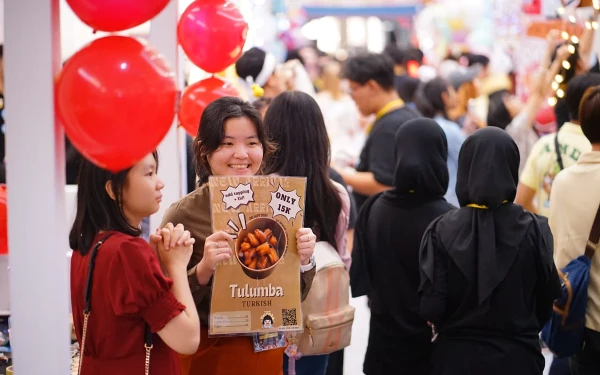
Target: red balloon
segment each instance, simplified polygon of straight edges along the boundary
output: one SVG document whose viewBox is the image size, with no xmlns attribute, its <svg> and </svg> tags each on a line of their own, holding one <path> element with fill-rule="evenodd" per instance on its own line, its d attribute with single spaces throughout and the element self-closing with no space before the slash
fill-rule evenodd
<svg viewBox="0 0 600 375">
<path fill-rule="evenodd" d="M 66 0 L 73 11 L 84 23 L 96 30 L 111 32 L 126 30 L 142 24 L 150 20 L 160 13 L 166 6 L 170 0 Z"/>
<path fill-rule="evenodd" d="M 128 168 L 155 149 L 168 131 L 174 118 L 177 95 L 177 89 L 173 73 L 162 56 L 152 48 L 135 39 L 121 36 L 109 36 L 94 41 L 82 49 L 67 61 L 57 83 L 56 104 L 59 117 L 71 142 L 86 158 L 101 167 L 114 172 Z"/>
<path fill-rule="evenodd" d="M 204 110 L 210 103 L 222 97 L 229 96 L 239 96 L 239 92 L 229 83 L 220 79 L 215 77 L 207 78 L 191 85 L 186 88 L 182 96 L 180 107 L 178 114 L 178 118 L 181 125 L 194 138 L 197 134 L 201 117 Z"/>
<path fill-rule="evenodd" d="M 241 13 L 235 5 L 228 2 L 212 0 L 197 0 L 188 6 L 182 15 L 178 25 L 178 35 L 179 43 L 189 59 L 197 66 L 209 73 L 216 73 L 222 71 L 232 64 L 241 56 L 243 47 L 247 36 L 248 26 Z"/>
<path fill-rule="evenodd" d="M 0 254 L 8 254 L 8 242 L 7 235 L 8 234 L 7 227 L 7 193 L 5 184 L 0 184 Z"/>
</svg>

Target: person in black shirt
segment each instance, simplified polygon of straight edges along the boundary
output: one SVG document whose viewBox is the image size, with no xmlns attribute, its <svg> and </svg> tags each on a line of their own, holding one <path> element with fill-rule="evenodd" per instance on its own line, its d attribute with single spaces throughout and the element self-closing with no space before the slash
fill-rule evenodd
<svg viewBox="0 0 600 375">
<path fill-rule="evenodd" d="M 400 373 L 406 375 L 430 375 L 430 362 L 433 349 L 430 330 L 425 319 L 419 316 L 420 301 L 417 293 L 420 281 L 419 264 L 419 252 L 422 236 L 432 221 L 455 208 L 444 199 L 449 181 L 449 175 L 446 163 L 448 154 L 447 140 L 443 130 L 433 119 L 420 118 L 409 121 L 396 132 L 396 168 L 393 188 L 370 198 L 363 206 L 357 223 L 350 275 L 352 293 L 355 298 L 366 293 L 371 300 L 371 312 L 369 336 L 363 371 L 366 375 L 393 374 Z"/>
<path fill-rule="evenodd" d="M 456 191 L 461 208 L 443 215 L 429 226 L 422 239 L 419 259 L 421 275 L 420 294 L 420 315 L 432 324 L 438 335 L 432 362 L 432 375 L 454 375 L 475 374 L 498 375 L 542 375 L 545 363 L 540 348 L 539 332 L 551 316 L 553 300 L 560 295 L 561 288 L 553 257 L 553 241 L 547 219 L 534 215 L 513 202 L 516 194 L 520 156 L 517 145 L 505 131 L 492 126 L 475 131 L 465 142 L 460 153 Z"/>
<path fill-rule="evenodd" d="M 409 120 L 419 116 L 418 112 L 405 106 L 395 89 L 395 79 L 393 62 L 387 56 L 369 53 L 355 56 L 349 59 L 345 67 L 344 75 L 349 81 L 350 93 L 360 112 L 365 116 L 376 115 L 376 121 L 368 130 L 368 137 L 360 156 L 360 161 L 356 169 L 348 168 L 338 171 L 353 190 L 357 205 L 359 209 L 366 199 L 370 196 L 389 189 L 393 183 L 395 164 L 394 152 L 395 146 L 394 136 L 399 127 Z"/>
</svg>

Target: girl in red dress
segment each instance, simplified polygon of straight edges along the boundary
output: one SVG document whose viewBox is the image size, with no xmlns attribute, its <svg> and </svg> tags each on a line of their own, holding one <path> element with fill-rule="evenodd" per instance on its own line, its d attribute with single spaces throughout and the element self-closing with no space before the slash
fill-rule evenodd
<svg viewBox="0 0 600 375">
<path fill-rule="evenodd" d="M 158 211 L 164 184 L 157 175 L 157 154 L 153 152 L 129 169 L 113 174 L 84 160 L 80 170 L 77 203 L 77 215 L 69 236 L 70 246 L 74 251 L 71 262 L 71 299 L 75 330 L 79 344 L 83 347 L 80 375 L 92 375 L 143 374 L 146 366 L 147 346 L 151 346 L 149 368 L 149 374 L 177 375 L 181 373 L 177 352 L 191 354 L 198 348 L 200 337 L 199 319 L 187 280 L 186 267 L 190 258 L 194 241 L 181 225 L 174 226 L 170 223 L 151 237 L 149 244 L 141 238 L 140 224 L 142 219 Z M 87 328 L 84 333 L 84 311 L 89 310 Z M 159 261 L 159 256 L 164 266 L 164 270 L 171 278 L 165 277 Z M 88 274 L 90 269 L 94 269 L 89 281 Z M 90 258 L 94 260 L 93 267 Z"/>
</svg>

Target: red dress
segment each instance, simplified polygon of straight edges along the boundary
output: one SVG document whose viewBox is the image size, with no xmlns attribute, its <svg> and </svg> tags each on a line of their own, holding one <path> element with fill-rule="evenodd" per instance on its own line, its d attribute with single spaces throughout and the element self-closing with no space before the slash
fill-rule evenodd
<svg viewBox="0 0 600 375">
<path fill-rule="evenodd" d="M 144 340 L 145 322 L 149 325 L 153 333 L 162 329 L 169 321 L 186 309 L 170 291 L 172 284 L 171 280 L 163 276 L 158 259 L 151 247 L 142 239 L 117 232 L 113 232 L 98 250 L 93 279 L 91 306 L 81 375 L 129 375 L 144 374 L 145 355 Z M 85 257 L 74 250 L 71 262 L 71 298 L 75 331 L 80 345 L 83 326 L 84 293 L 89 264 L 89 252 Z M 157 334 L 154 334 L 151 356 L 150 374 L 177 375 L 181 373 L 178 355 L 162 341 Z M 101 234 L 97 236 L 92 246 L 105 235 Z"/>
</svg>

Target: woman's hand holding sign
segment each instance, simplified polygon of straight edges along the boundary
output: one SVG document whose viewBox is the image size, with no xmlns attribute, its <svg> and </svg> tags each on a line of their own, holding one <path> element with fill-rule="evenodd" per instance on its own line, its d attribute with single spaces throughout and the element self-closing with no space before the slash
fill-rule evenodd
<svg viewBox="0 0 600 375">
<path fill-rule="evenodd" d="M 203 257 L 196 270 L 198 280 L 201 285 L 207 285 L 210 279 L 213 275 L 216 268 L 219 263 L 230 260 L 232 254 L 232 250 L 229 244 L 232 239 L 230 235 L 223 231 L 219 231 L 206 238 Z"/>
<path fill-rule="evenodd" d="M 310 264 L 310 260 L 313 255 L 316 242 L 316 236 L 310 228 L 300 228 L 296 233 L 298 252 L 300 260 L 301 265 L 306 265 Z"/>
</svg>

